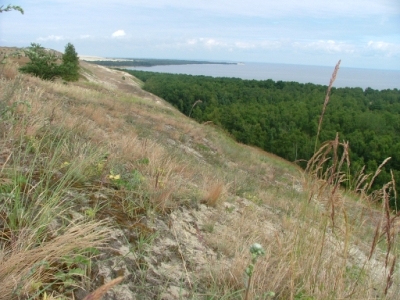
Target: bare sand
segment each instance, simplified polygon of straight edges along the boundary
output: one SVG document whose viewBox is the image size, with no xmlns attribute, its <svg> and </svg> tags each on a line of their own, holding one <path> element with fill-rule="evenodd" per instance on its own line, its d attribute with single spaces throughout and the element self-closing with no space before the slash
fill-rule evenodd
<svg viewBox="0 0 400 300">
<path fill-rule="evenodd" d="M 82 55 L 78 55 L 80 60 L 89 61 L 128 61 L 127 59 L 111 58 L 107 58 L 98 56 Z"/>
</svg>

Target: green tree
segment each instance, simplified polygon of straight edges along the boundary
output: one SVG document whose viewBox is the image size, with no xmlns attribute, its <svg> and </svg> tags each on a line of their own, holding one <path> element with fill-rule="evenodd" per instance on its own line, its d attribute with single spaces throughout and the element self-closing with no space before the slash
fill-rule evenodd
<svg viewBox="0 0 400 300">
<path fill-rule="evenodd" d="M 67 81 L 77 81 L 79 78 L 79 58 L 74 46 L 70 43 L 68 43 L 65 47 L 65 51 L 62 57 L 61 73 L 62 78 Z"/>
<path fill-rule="evenodd" d="M 77 81 L 79 78 L 79 59 L 74 47 L 72 44 L 68 43 L 65 48 L 65 52 L 61 58 L 62 63 L 60 65 L 60 57 L 53 51 L 46 49 L 39 44 L 31 43 L 31 46 L 24 50 L 25 55 L 31 60 L 26 65 L 20 68 L 20 71 L 24 73 L 29 73 L 46 80 L 53 80 L 58 77 L 60 77 L 67 81 Z"/>
<path fill-rule="evenodd" d="M 31 46 L 24 50 L 25 55 L 31 60 L 27 64 L 20 68 L 20 71 L 24 73 L 29 73 L 46 80 L 53 80 L 55 77 L 60 76 L 60 68 L 57 62 L 58 62 L 59 58 L 54 52 L 47 50 L 39 44 L 35 43 L 31 43 Z"/>
</svg>

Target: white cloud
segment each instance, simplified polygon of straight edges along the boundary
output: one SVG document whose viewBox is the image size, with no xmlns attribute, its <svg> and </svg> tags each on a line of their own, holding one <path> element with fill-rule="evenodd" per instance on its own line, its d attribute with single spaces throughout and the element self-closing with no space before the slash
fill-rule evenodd
<svg viewBox="0 0 400 300">
<path fill-rule="evenodd" d="M 369 41 L 367 45 L 367 47 L 375 50 L 379 50 L 386 51 L 392 47 L 393 45 L 389 43 L 381 41 L 376 41 L 378 42 L 373 41 Z"/>
<path fill-rule="evenodd" d="M 86 35 L 80 35 L 80 37 L 78 38 L 82 39 L 86 39 L 92 37 L 88 34 L 84 34 Z"/>
<path fill-rule="evenodd" d="M 367 44 L 366 49 L 372 51 L 377 52 L 381 55 L 383 54 L 387 56 L 389 56 L 400 55 L 400 44 L 388 43 L 389 42 L 379 41 L 369 41 Z"/>
<path fill-rule="evenodd" d="M 252 43 L 240 41 L 234 43 L 237 48 L 242 49 L 252 49 L 256 47 L 256 45 Z"/>
<path fill-rule="evenodd" d="M 188 41 L 187 39 L 187 44 L 193 46 L 191 45 L 196 45 L 197 43 L 197 39 L 189 39 Z"/>
<path fill-rule="evenodd" d="M 222 44 L 214 39 L 209 39 L 207 40 L 203 43 L 207 46 L 211 47 L 220 45 Z"/>
<path fill-rule="evenodd" d="M 214 39 L 212 38 L 208 38 L 210 39 L 201 39 L 201 40 L 206 47 L 211 49 L 212 48 L 223 46 L 225 46 L 225 43 L 222 42 Z"/>
<path fill-rule="evenodd" d="M 119 30 L 115 31 L 112 35 L 113 38 L 122 37 L 126 35 L 125 31 L 123 30 Z"/>
<path fill-rule="evenodd" d="M 58 41 L 65 40 L 66 38 L 62 36 L 50 35 L 50 36 L 44 37 L 40 37 L 39 36 L 38 41 Z"/>
<path fill-rule="evenodd" d="M 354 53 L 356 48 L 355 45 L 340 41 L 330 40 L 320 40 L 316 41 L 297 41 L 292 43 L 292 46 L 295 48 L 307 50 L 316 50 L 323 51 L 329 53 Z"/>
</svg>

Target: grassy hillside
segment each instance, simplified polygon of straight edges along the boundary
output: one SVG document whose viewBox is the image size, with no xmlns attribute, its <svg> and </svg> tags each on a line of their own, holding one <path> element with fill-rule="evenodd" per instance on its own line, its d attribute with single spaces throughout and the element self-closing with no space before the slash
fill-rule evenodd
<svg viewBox="0 0 400 300">
<path fill-rule="evenodd" d="M 258 149 L 239 144 L 211 124 L 199 124 L 189 119 L 163 100 L 142 90 L 140 81 L 129 74 L 82 62 L 82 79 L 75 83 L 50 82 L 18 73 L 16 66 L 9 62 L 0 68 L 0 299 L 101 299 L 101 291 L 106 292 L 103 299 L 398 299 L 400 294 L 398 219 L 388 209 L 388 200 L 394 183 L 390 182 L 371 198 L 366 188 L 361 196 L 350 192 L 344 193 L 338 186 L 345 176 L 347 145 L 336 140 L 327 142 L 310 162 L 306 173 L 290 163 Z M 266 253 L 257 259 L 249 251 L 252 243 L 260 243 Z M 321 168 L 328 160 L 331 168 Z"/>
</svg>

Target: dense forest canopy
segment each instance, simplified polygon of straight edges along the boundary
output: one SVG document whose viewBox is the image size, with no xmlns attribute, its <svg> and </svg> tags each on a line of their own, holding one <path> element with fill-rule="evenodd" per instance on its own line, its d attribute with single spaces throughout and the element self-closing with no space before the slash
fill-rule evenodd
<svg viewBox="0 0 400 300">
<path fill-rule="evenodd" d="M 172 104 L 185 114 L 190 116 L 199 122 L 211 121 L 229 132 L 240 142 L 257 146 L 291 161 L 307 161 L 313 155 L 319 119 L 324 101 L 327 86 L 268 80 L 261 81 L 232 78 L 217 78 L 202 76 L 180 75 L 139 71 L 129 71 L 144 82 L 144 89 L 161 97 Z M 318 143 L 334 139 L 338 132 L 341 140 L 350 141 L 351 173 L 355 174 L 365 165 L 368 172 L 374 172 L 387 157 L 391 158 L 375 181 L 374 188 L 380 188 L 391 179 L 390 169 L 392 169 L 397 183 L 400 183 L 400 89 L 378 91 L 370 88 L 364 90 L 360 88 L 332 88 L 330 98 L 324 117 Z M 392 198 L 392 206 L 396 206 Z"/>
</svg>

